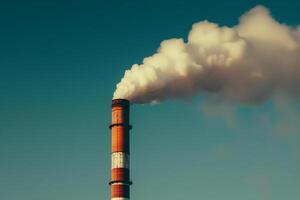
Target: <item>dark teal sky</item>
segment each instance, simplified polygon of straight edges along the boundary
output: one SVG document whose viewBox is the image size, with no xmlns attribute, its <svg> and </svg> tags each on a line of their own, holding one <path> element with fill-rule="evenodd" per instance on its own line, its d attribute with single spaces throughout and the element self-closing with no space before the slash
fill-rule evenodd
<svg viewBox="0 0 300 200">
<path fill-rule="evenodd" d="M 162 40 L 175 37 L 186 37 L 193 23 L 206 19 L 224 25 L 236 25 L 239 16 L 259 3 L 270 9 L 273 15 L 278 21 L 293 26 L 300 24 L 300 3 L 296 1 L 165 1 L 135 1 L 129 0 L 99 1 L 27 0 L 29 1 L 4 0 L 0 1 L 0 200 L 100 200 L 109 199 L 110 189 L 108 183 L 110 176 L 110 107 L 112 94 L 125 69 L 134 63 L 140 63 L 144 57 L 153 54 Z M 300 195 L 300 128 L 298 124 L 300 117 L 300 105 L 297 100 L 290 100 L 280 97 L 258 106 L 226 105 L 213 104 L 203 95 L 188 102 L 168 101 L 158 105 L 132 105 L 131 120 L 133 127 L 131 149 L 132 178 L 133 182 L 131 200 L 153 200 L 201 199 L 212 200 L 298 200 Z"/>
</svg>

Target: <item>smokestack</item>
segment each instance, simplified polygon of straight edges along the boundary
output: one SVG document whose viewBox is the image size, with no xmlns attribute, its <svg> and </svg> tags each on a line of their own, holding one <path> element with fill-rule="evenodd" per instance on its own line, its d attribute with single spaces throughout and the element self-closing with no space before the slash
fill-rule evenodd
<svg viewBox="0 0 300 200">
<path fill-rule="evenodd" d="M 129 152 L 130 148 L 129 137 L 129 132 L 132 127 L 129 123 L 129 110 L 130 104 L 128 100 L 124 99 L 112 99 L 112 123 L 110 127 L 112 135 L 112 143 L 111 166 L 111 180 L 109 184 L 111 185 L 111 200 L 128 200 L 130 195 L 129 194 L 129 188 L 132 183 L 130 180 L 129 167 Z"/>
</svg>

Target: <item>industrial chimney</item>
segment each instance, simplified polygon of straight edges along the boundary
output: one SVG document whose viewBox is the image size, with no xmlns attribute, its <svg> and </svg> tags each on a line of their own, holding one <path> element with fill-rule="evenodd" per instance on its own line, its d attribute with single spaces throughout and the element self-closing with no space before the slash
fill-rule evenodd
<svg viewBox="0 0 300 200">
<path fill-rule="evenodd" d="M 129 188 L 131 184 L 129 172 L 129 151 L 130 147 L 129 140 L 129 133 L 131 126 L 129 123 L 129 110 L 130 104 L 128 100 L 124 99 L 113 99 L 112 102 L 112 123 L 110 127 L 112 135 L 112 143 L 111 166 L 111 180 L 109 184 L 111 185 L 111 200 L 128 200 L 130 195 L 129 194 Z"/>
</svg>

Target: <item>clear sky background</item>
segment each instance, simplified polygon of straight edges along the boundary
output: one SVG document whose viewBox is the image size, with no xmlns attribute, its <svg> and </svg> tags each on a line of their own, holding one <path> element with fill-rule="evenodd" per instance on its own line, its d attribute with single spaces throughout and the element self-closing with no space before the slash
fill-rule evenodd
<svg viewBox="0 0 300 200">
<path fill-rule="evenodd" d="M 112 94 L 124 71 L 134 63 L 141 63 L 143 58 L 154 53 L 162 40 L 177 37 L 186 37 L 193 23 L 206 19 L 221 25 L 234 26 L 238 21 L 238 17 L 259 3 L 266 6 L 278 21 L 293 26 L 300 24 L 300 2 L 295 0 L 275 1 L 164 1 L 160 0 L 144 1 L 123 0 L 105 1 L 97 1 L 29 0 L 25 1 L 4 0 L 0 2 L 0 200 L 103 200 L 111 198 L 108 183 L 110 176 L 110 109 Z M 297 100 L 277 97 L 261 105 L 255 106 L 236 105 L 211 102 L 208 97 L 201 95 L 186 102 L 180 101 L 167 101 L 157 105 L 133 105 L 131 115 L 132 130 L 131 151 L 132 181 L 131 200 L 180 200 L 184 199 L 227 200 L 298 200 L 300 195 L 300 105 Z"/>
</svg>

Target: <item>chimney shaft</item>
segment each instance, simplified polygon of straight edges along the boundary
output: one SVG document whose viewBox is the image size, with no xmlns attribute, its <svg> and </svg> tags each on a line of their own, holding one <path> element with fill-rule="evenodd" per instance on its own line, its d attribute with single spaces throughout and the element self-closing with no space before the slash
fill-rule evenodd
<svg viewBox="0 0 300 200">
<path fill-rule="evenodd" d="M 111 187 L 111 200 L 129 200 L 129 188 L 131 184 L 130 178 L 129 154 L 130 147 L 129 138 L 129 132 L 131 128 L 129 121 L 129 112 L 130 104 L 128 100 L 122 99 L 113 99 L 112 102 L 112 123 L 110 127 L 112 135 L 112 143 L 111 166 L 111 179 L 110 183 Z"/>
</svg>

